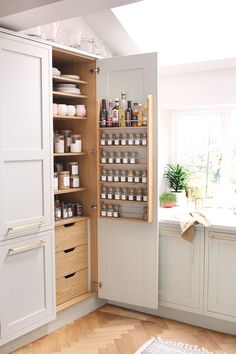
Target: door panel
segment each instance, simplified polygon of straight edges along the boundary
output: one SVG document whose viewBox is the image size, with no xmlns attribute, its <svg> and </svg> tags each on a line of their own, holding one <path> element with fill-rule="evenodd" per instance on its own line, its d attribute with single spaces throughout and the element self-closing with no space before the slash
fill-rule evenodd
<svg viewBox="0 0 236 354">
<path fill-rule="evenodd" d="M 101 74 L 98 75 L 97 82 L 97 92 L 99 98 L 113 99 L 120 96 L 122 91 L 125 91 L 128 99 L 134 100 L 140 102 L 146 102 L 149 94 L 154 95 L 154 147 L 153 151 L 154 159 L 154 174 L 153 178 L 154 184 L 153 192 L 154 196 L 153 215 L 154 213 L 153 222 L 149 224 L 135 221 L 99 219 L 98 228 L 98 263 L 99 282 L 103 283 L 99 291 L 99 297 L 128 304 L 133 304 L 144 307 L 157 308 L 158 300 L 158 238 L 157 215 L 157 99 L 157 53 L 149 54 L 98 60 L 97 64 L 101 69 Z"/>
<path fill-rule="evenodd" d="M 53 227 L 53 222 L 52 177 L 51 138 L 51 87 L 50 60 L 51 52 L 49 47 L 11 36 L 0 34 L 0 181 L 0 191 L 2 198 L 2 206 L 0 216 L 0 240 L 23 235 L 29 233 L 34 229 L 46 230 Z"/>
</svg>

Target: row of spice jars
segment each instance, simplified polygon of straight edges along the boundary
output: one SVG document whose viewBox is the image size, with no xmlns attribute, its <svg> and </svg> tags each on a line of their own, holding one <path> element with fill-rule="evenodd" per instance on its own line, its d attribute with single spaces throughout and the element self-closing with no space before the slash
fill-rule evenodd
<svg viewBox="0 0 236 354">
<path fill-rule="evenodd" d="M 61 132 L 55 131 L 54 134 L 54 152 L 57 153 L 65 153 L 72 152 L 77 153 L 82 152 L 82 138 L 81 134 L 72 134 L 72 130 L 61 130 Z"/>
<path fill-rule="evenodd" d="M 70 175 L 70 171 L 62 171 L 58 172 L 54 172 L 54 189 L 55 191 L 60 190 L 66 190 L 72 188 L 79 188 L 80 184 L 80 182 L 79 175 L 77 174 Z"/>
<path fill-rule="evenodd" d="M 110 146 L 114 145 L 117 146 L 121 145 L 122 146 L 127 146 L 125 145 L 131 146 L 135 145 L 137 146 L 141 145 L 146 146 L 147 144 L 147 134 L 145 133 L 141 134 L 139 133 L 135 134 L 131 133 L 129 134 L 125 133 L 119 134 L 110 134 L 102 133 L 100 137 L 100 145 L 103 146 Z"/>
<path fill-rule="evenodd" d="M 102 204 L 101 209 L 101 213 L 100 213 L 102 217 L 110 217 L 119 218 L 120 216 L 120 206 L 118 205 L 114 205 Z"/>
<path fill-rule="evenodd" d="M 147 171 L 145 170 L 118 170 L 102 169 L 101 174 L 101 181 L 104 182 L 116 182 L 143 183 L 147 183 Z"/>
<path fill-rule="evenodd" d="M 114 164 L 114 163 L 121 164 L 134 164 L 138 163 L 137 154 L 137 152 L 115 152 L 111 151 L 111 152 L 106 151 L 102 151 L 101 156 L 100 162 L 103 164 L 109 163 Z"/>
<path fill-rule="evenodd" d="M 147 189 L 137 188 L 139 189 L 129 188 L 115 188 L 102 186 L 100 195 L 101 199 L 110 199 L 121 200 L 126 201 L 126 200 L 130 201 L 147 202 L 148 200 Z"/>
<path fill-rule="evenodd" d="M 55 200 L 54 205 L 54 209 L 55 221 L 60 221 L 58 220 L 70 218 L 76 216 L 82 216 L 83 214 L 83 208 L 81 203 L 73 202 L 62 202 L 64 201 Z"/>
</svg>

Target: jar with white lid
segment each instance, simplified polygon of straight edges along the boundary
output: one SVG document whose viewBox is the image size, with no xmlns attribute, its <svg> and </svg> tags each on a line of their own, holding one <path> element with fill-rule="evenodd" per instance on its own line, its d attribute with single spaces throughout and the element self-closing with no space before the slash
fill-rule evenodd
<svg viewBox="0 0 236 354">
<path fill-rule="evenodd" d="M 71 137 L 71 152 L 77 153 L 82 152 L 82 139 L 81 134 L 72 134 Z"/>
<path fill-rule="evenodd" d="M 54 137 L 54 149 L 55 153 L 64 153 L 64 135 L 55 134 Z"/>
</svg>

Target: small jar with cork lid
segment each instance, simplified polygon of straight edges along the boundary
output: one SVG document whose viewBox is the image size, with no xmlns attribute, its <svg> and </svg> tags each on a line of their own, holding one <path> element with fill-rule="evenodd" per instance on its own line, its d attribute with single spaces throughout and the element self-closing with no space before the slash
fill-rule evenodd
<svg viewBox="0 0 236 354">
<path fill-rule="evenodd" d="M 108 217 L 113 217 L 113 205 L 108 205 L 107 214 Z"/>
<path fill-rule="evenodd" d="M 134 176 L 134 182 L 136 183 L 140 183 L 140 177 L 141 179 L 140 175 L 140 171 L 138 170 L 136 170 Z"/>
<path fill-rule="evenodd" d="M 107 181 L 107 169 L 102 169 L 101 174 L 101 181 L 103 182 Z"/>
<path fill-rule="evenodd" d="M 127 174 L 126 170 L 121 170 L 120 175 L 120 181 L 122 182 L 126 182 L 127 180 Z"/>
<path fill-rule="evenodd" d="M 101 156 L 101 160 L 100 160 L 102 164 L 106 164 L 108 161 L 108 153 L 106 151 L 102 151 Z"/>
<path fill-rule="evenodd" d="M 113 182 L 113 170 L 108 170 L 107 177 L 107 181 L 109 182 Z"/>
<path fill-rule="evenodd" d="M 108 210 L 107 204 L 102 203 L 104 204 L 101 205 L 101 215 L 102 217 L 106 217 L 107 215 L 107 208 Z"/>
<path fill-rule="evenodd" d="M 128 200 L 131 201 L 135 201 L 135 190 L 132 188 L 130 188 L 128 192 Z"/>
<path fill-rule="evenodd" d="M 134 171 L 132 170 L 128 170 L 128 175 L 127 180 L 129 183 L 133 183 L 134 181 Z"/>
<path fill-rule="evenodd" d="M 115 146 L 119 146 L 120 144 L 120 135 L 119 134 L 115 134 L 114 137 L 114 144 Z"/>
<path fill-rule="evenodd" d="M 113 178 L 114 182 L 119 182 L 120 180 L 120 174 L 119 170 L 114 170 Z"/>
<path fill-rule="evenodd" d="M 104 185 L 101 189 L 101 194 L 100 195 L 101 199 L 106 199 L 107 197 L 107 189 Z"/>
<path fill-rule="evenodd" d="M 108 134 L 107 140 L 107 144 L 108 146 L 112 146 L 113 144 L 113 134 Z"/>
<path fill-rule="evenodd" d="M 107 143 L 106 134 L 103 132 L 100 137 L 100 145 L 103 146 L 107 145 Z"/>
<path fill-rule="evenodd" d="M 114 205 L 113 208 L 113 217 L 115 218 L 119 218 L 120 216 L 120 206 L 116 205 Z"/>
</svg>

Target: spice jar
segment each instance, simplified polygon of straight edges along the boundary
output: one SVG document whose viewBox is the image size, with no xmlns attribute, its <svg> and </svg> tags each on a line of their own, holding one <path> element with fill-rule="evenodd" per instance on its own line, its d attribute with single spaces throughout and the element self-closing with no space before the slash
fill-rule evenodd
<svg viewBox="0 0 236 354">
<path fill-rule="evenodd" d="M 122 163 L 124 164 L 128 164 L 129 162 L 129 153 L 128 152 L 124 152 L 123 154 Z"/>
<path fill-rule="evenodd" d="M 56 172 L 54 172 L 54 189 L 55 191 L 58 190 L 58 173 Z"/>
<path fill-rule="evenodd" d="M 140 181 L 140 171 L 138 170 L 136 170 L 134 174 L 134 181 L 135 183 L 139 183 Z"/>
<path fill-rule="evenodd" d="M 121 136 L 121 140 L 120 141 L 121 145 L 123 145 L 123 146 L 127 144 L 126 134 L 123 133 Z"/>
<path fill-rule="evenodd" d="M 71 176 L 72 175 L 78 175 L 79 171 L 78 164 L 78 162 L 68 162 L 67 165 L 67 170 L 69 170 Z"/>
<path fill-rule="evenodd" d="M 133 134 L 129 134 L 128 137 L 128 145 L 132 145 L 130 146 L 134 145 L 134 135 Z"/>
<path fill-rule="evenodd" d="M 64 190 L 69 189 L 70 184 L 69 171 L 60 171 L 59 173 L 58 171 L 58 176 L 59 190 Z"/>
<path fill-rule="evenodd" d="M 121 170 L 120 175 L 120 181 L 122 182 L 126 182 L 127 178 L 127 174 L 126 170 Z"/>
<path fill-rule="evenodd" d="M 107 181 L 107 170 L 106 169 L 102 169 L 101 174 L 101 181 L 103 181 L 103 182 Z"/>
<path fill-rule="evenodd" d="M 108 155 L 109 154 L 105 151 L 102 151 L 101 158 L 101 163 L 105 164 L 106 162 L 107 164 Z"/>
<path fill-rule="evenodd" d="M 143 201 L 146 202 L 148 201 L 148 198 L 147 189 L 144 189 L 143 192 Z"/>
<path fill-rule="evenodd" d="M 127 188 L 123 188 L 121 192 L 121 200 L 127 200 L 128 196 L 128 192 L 127 194 L 128 189 Z"/>
<path fill-rule="evenodd" d="M 127 181 L 131 183 L 134 182 L 134 171 L 133 170 L 129 170 L 128 173 Z"/>
<path fill-rule="evenodd" d="M 110 187 L 108 190 L 107 195 L 107 199 L 113 199 L 113 188 Z"/>
<path fill-rule="evenodd" d="M 116 188 L 115 190 L 114 197 L 115 200 L 120 200 L 121 198 L 121 192 L 120 188 Z"/>
<path fill-rule="evenodd" d="M 119 144 L 120 146 L 120 135 L 119 134 L 115 134 L 114 139 L 114 145 L 118 146 Z"/>
<path fill-rule="evenodd" d="M 114 170 L 113 178 L 114 182 L 119 182 L 120 180 L 120 174 L 119 170 Z"/>
<path fill-rule="evenodd" d="M 104 133 L 102 133 L 100 137 L 100 145 L 103 146 L 107 145 L 107 143 L 106 134 Z"/>
<path fill-rule="evenodd" d="M 107 204 L 102 204 L 101 207 L 101 215 L 102 217 L 106 217 L 107 215 Z"/>
<path fill-rule="evenodd" d="M 107 145 L 111 146 L 112 144 L 113 146 L 113 134 L 109 134 L 107 138 Z"/>
<path fill-rule="evenodd" d="M 133 188 L 130 188 L 128 194 L 128 200 L 130 201 L 134 201 L 135 199 L 135 192 Z"/>
<path fill-rule="evenodd" d="M 137 189 L 136 194 L 136 201 L 142 201 L 143 198 L 142 189 Z"/>
<path fill-rule="evenodd" d="M 68 153 L 69 151 L 70 153 L 71 141 L 71 130 L 63 130 L 62 129 L 61 134 L 64 135 L 64 152 Z"/>
<path fill-rule="evenodd" d="M 83 214 L 83 209 L 82 204 L 78 203 L 74 203 L 74 215 L 77 216 L 82 216 Z"/>
<path fill-rule="evenodd" d="M 141 141 L 142 145 L 146 146 L 147 144 L 147 134 L 145 133 L 143 133 L 141 139 Z"/>
<path fill-rule="evenodd" d="M 135 136 L 134 144 L 137 145 L 141 145 L 141 136 L 138 132 Z"/>
<path fill-rule="evenodd" d="M 62 135 L 55 134 L 54 137 L 54 149 L 55 153 L 64 153 L 64 136 Z"/>
<path fill-rule="evenodd" d="M 82 152 L 82 141 L 81 134 L 72 134 L 71 137 L 71 152 Z"/>
<path fill-rule="evenodd" d="M 115 153 L 114 152 L 110 152 L 108 158 L 108 163 L 112 163 L 110 164 L 114 163 Z"/>
<path fill-rule="evenodd" d="M 113 205 L 108 205 L 107 214 L 108 217 L 112 217 L 113 215 Z"/>
<path fill-rule="evenodd" d="M 114 205 L 113 208 L 113 217 L 116 218 L 120 217 L 120 206 L 116 205 Z"/>
<path fill-rule="evenodd" d="M 141 182 L 143 183 L 147 183 L 147 171 L 146 170 L 142 170 L 141 173 Z"/>
<path fill-rule="evenodd" d="M 116 155 L 115 159 L 115 163 L 116 163 L 120 164 L 121 162 L 121 156 L 122 158 L 121 152 L 117 152 Z"/>
<path fill-rule="evenodd" d="M 101 194 L 100 195 L 101 199 L 106 199 L 107 195 L 107 188 L 103 186 L 101 189 Z"/>
<path fill-rule="evenodd" d="M 55 204 L 54 208 L 55 214 L 55 221 L 61 220 L 61 207 L 60 202 L 59 200 L 55 200 Z"/>
<path fill-rule="evenodd" d="M 133 164 L 137 163 L 136 157 L 137 153 L 136 152 L 132 152 L 130 155 L 130 163 Z"/>
<path fill-rule="evenodd" d="M 68 217 L 69 218 L 73 217 L 73 204 L 72 203 L 68 203 L 67 205 L 67 209 Z"/>
<path fill-rule="evenodd" d="M 79 188 L 80 184 L 79 176 L 78 174 L 76 175 L 71 175 L 70 178 L 70 188 Z"/>
<path fill-rule="evenodd" d="M 68 215 L 67 206 L 63 201 L 61 207 L 62 215 L 62 219 L 64 219 L 68 218 Z"/>
<path fill-rule="evenodd" d="M 113 180 L 113 170 L 108 170 L 107 177 L 107 181 L 112 182 Z"/>
<path fill-rule="evenodd" d="M 63 171 L 63 164 L 61 163 L 56 163 L 55 162 L 54 167 L 55 172 L 58 172 Z"/>
</svg>

